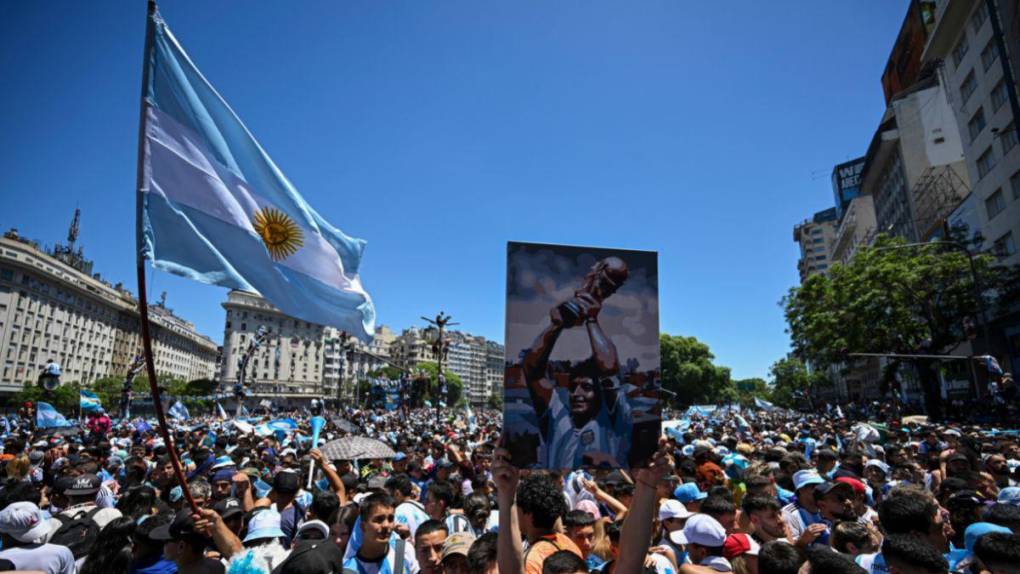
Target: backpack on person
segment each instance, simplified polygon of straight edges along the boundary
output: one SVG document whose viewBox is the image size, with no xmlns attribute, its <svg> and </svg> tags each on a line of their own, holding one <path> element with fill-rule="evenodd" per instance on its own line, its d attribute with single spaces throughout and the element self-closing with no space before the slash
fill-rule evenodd
<svg viewBox="0 0 1020 574">
<path fill-rule="evenodd" d="M 71 517 L 60 514 L 55 517 L 62 523 L 59 528 L 51 537 L 48 543 L 64 546 L 70 549 L 75 559 L 77 560 L 85 557 L 95 544 L 101 529 L 93 518 L 101 509 L 97 507 L 87 512 L 80 512 L 76 516 Z"/>
</svg>

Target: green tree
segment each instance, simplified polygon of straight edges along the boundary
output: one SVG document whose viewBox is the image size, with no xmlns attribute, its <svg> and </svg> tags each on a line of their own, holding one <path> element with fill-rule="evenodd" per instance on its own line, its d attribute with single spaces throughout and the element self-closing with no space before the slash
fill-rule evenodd
<svg viewBox="0 0 1020 574">
<path fill-rule="evenodd" d="M 387 378 L 391 380 L 399 380 L 403 372 L 400 369 L 391 365 L 386 365 L 381 368 L 368 373 L 369 378 L 377 378 L 385 376 Z"/>
<path fill-rule="evenodd" d="M 435 403 L 437 399 L 438 387 L 438 364 L 431 362 L 423 362 L 416 367 L 425 373 L 428 383 L 425 394 L 425 398 Z M 455 373 L 445 369 L 444 374 L 447 382 L 449 395 L 449 405 L 459 405 L 464 394 L 464 387 L 461 378 Z"/>
<path fill-rule="evenodd" d="M 754 398 L 768 399 L 770 396 L 770 389 L 768 383 L 763 379 L 756 377 L 734 381 L 733 384 L 738 402 L 744 406 L 753 406 Z"/>
<path fill-rule="evenodd" d="M 771 380 L 771 391 L 768 399 L 777 405 L 789 408 L 798 407 L 798 402 L 810 395 L 810 389 L 830 384 L 823 372 L 817 371 L 809 372 L 805 364 L 797 357 L 786 357 L 775 362 L 771 367 L 769 373 Z"/>
<path fill-rule="evenodd" d="M 487 404 L 488 408 L 496 410 L 502 410 L 504 401 L 502 392 L 497 392 L 491 394 L 488 399 Z"/>
<path fill-rule="evenodd" d="M 929 247 L 903 247 L 905 241 L 880 235 L 873 246 L 862 248 L 848 264 L 831 266 L 828 275 L 813 275 L 799 287 L 794 287 L 782 301 L 796 355 L 820 368 L 843 363 L 854 353 L 942 354 L 965 340 L 963 325 L 977 315 L 981 305 L 990 311 L 1006 305 L 1016 296 L 1016 270 L 995 265 L 995 259 L 987 254 L 974 257 L 975 269 L 984 290 L 981 302 L 976 298 L 969 261 L 964 253 L 941 245 Z M 920 378 L 928 414 L 934 419 L 941 418 L 941 401 L 936 361 L 929 359 L 913 360 Z M 894 361 L 885 374 L 888 381 L 894 377 L 899 364 Z"/>
<path fill-rule="evenodd" d="M 660 338 L 661 365 L 663 386 L 666 390 L 676 393 L 676 401 L 682 405 L 731 402 L 737 398 L 736 390 L 732 383 L 729 368 L 713 364 L 714 356 L 707 345 L 693 337 L 675 336 L 661 333 Z"/>
<path fill-rule="evenodd" d="M 26 402 L 31 402 L 35 404 L 41 401 L 51 404 L 55 409 L 69 419 L 77 418 L 79 405 L 79 387 L 77 383 L 65 383 L 53 391 L 47 391 L 40 387 L 33 381 L 26 381 L 22 390 L 11 398 L 11 404 L 20 406 Z"/>
</svg>

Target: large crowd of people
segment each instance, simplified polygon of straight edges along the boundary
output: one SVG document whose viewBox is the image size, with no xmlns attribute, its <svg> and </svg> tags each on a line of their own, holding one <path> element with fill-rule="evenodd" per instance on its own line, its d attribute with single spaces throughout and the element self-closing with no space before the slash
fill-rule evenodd
<svg viewBox="0 0 1020 574">
<path fill-rule="evenodd" d="M 277 413 L 258 419 L 193 418 L 173 424 L 171 445 L 164 442 L 153 421 L 97 421 L 70 429 L 38 429 L 14 416 L 4 426 L 0 496 L 0 569 L 58 574 L 319 574 L 604 573 L 867 574 L 1019 573 L 1020 560 L 1020 441 L 1014 433 L 978 427 L 893 422 L 876 428 L 837 414 L 806 414 L 776 409 L 722 410 L 689 416 L 665 413 L 672 421 L 648 467 L 629 469 L 520 470 L 510 465 L 499 412 L 454 410 L 360 411 L 349 408 L 327 414 L 319 445 L 311 445 L 308 413 Z M 348 440 L 351 434 L 374 438 L 388 446 L 394 455 L 333 460 L 325 443 Z M 178 482 L 169 453 L 171 448 L 180 456 L 187 484 Z M 282 416 L 295 420 L 296 430 L 261 424 Z"/>
</svg>

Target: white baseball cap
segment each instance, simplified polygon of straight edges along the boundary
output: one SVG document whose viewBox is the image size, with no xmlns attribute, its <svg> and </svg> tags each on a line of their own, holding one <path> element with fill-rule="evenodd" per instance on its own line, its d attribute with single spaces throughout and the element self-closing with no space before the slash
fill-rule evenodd
<svg viewBox="0 0 1020 574">
<path fill-rule="evenodd" d="M 672 499 L 667 499 L 659 506 L 659 513 L 658 517 L 660 522 L 671 518 L 687 519 L 695 514 L 686 509 L 685 505 L 678 500 Z"/>
<path fill-rule="evenodd" d="M 688 519 L 683 530 L 684 536 L 690 544 L 695 544 L 707 547 L 723 547 L 727 535 L 724 527 L 714 518 L 706 514 L 696 514 Z"/>
<path fill-rule="evenodd" d="M 42 513 L 38 506 L 31 502 L 15 502 L 0 511 L 0 532 L 7 534 L 20 542 L 31 543 L 45 536 L 50 530 L 48 521 Z"/>
</svg>

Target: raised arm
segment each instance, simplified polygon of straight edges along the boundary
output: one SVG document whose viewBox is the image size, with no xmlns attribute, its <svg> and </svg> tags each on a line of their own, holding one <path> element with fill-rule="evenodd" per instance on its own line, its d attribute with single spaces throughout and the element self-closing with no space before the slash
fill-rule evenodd
<svg viewBox="0 0 1020 574">
<path fill-rule="evenodd" d="M 497 562 L 499 574 L 524 574 L 523 546 L 520 529 L 517 519 L 517 511 L 515 501 L 517 485 L 520 477 L 520 471 L 510 463 L 510 453 L 504 449 L 497 449 L 494 453 L 492 472 L 493 480 L 497 487 L 498 513 Z"/>
<path fill-rule="evenodd" d="M 319 449 L 313 449 L 308 453 L 311 457 L 320 467 L 323 471 L 331 488 L 338 497 L 341 507 L 347 504 L 346 490 L 341 478 L 338 474 L 326 460 Z"/>
<path fill-rule="evenodd" d="M 533 343 L 531 348 L 526 351 L 522 364 L 523 375 L 534 407 L 538 416 L 543 416 L 551 400 L 554 389 L 554 382 L 546 378 L 547 368 L 550 355 L 563 328 L 558 322 L 554 321 L 542 331 Z"/>
<path fill-rule="evenodd" d="M 651 537 L 657 502 L 656 486 L 663 476 L 672 467 L 669 457 L 660 452 L 651 466 L 635 472 L 636 485 L 631 506 L 621 530 L 619 556 L 615 572 L 640 572 L 643 565 Z"/>
<path fill-rule="evenodd" d="M 596 317 L 587 320 L 586 325 L 592 349 L 593 357 L 596 369 L 600 375 L 616 375 L 619 371 L 619 364 L 616 347 L 608 336 L 606 336 L 598 322 Z"/>
</svg>

